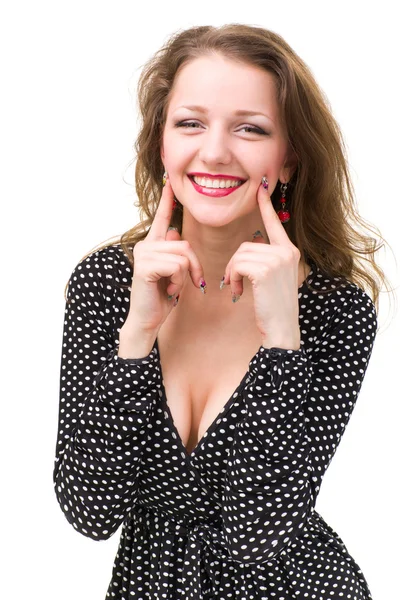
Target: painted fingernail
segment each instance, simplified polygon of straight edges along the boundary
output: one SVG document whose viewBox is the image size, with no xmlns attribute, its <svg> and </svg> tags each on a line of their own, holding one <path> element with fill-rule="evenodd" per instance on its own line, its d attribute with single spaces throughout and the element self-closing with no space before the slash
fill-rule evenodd
<svg viewBox="0 0 400 600">
<path fill-rule="evenodd" d="M 202 278 L 200 281 L 200 289 L 203 294 L 207 293 L 206 292 L 206 288 L 207 286 L 205 280 Z"/>
<path fill-rule="evenodd" d="M 264 189 L 268 190 L 268 184 L 269 186 L 266 176 L 263 176 L 261 181 L 262 185 L 264 188 Z"/>
<path fill-rule="evenodd" d="M 220 289 L 224 289 L 223 288 L 225 285 L 224 280 L 225 282 L 225 277 L 224 275 L 220 281 Z"/>
<path fill-rule="evenodd" d="M 236 294 L 232 294 L 232 302 L 234 303 L 238 302 L 241 296 L 242 295 Z"/>
<path fill-rule="evenodd" d="M 261 237 L 263 238 L 264 237 L 262 233 L 260 232 L 262 231 L 257 230 L 257 231 L 253 233 L 253 236 L 252 234 L 253 239 Z"/>
<path fill-rule="evenodd" d="M 178 231 L 178 228 L 176 227 L 170 226 L 169 228 L 168 226 L 168 231 L 172 230 L 177 231 Z"/>
<path fill-rule="evenodd" d="M 174 308 L 178 303 L 179 299 L 179 295 L 177 295 L 173 304 Z"/>
<path fill-rule="evenodd" d="M 167 298 L 169 300 L 170 300 L 175 296 L 173 295 L 168 295 Z"/>
</svg>

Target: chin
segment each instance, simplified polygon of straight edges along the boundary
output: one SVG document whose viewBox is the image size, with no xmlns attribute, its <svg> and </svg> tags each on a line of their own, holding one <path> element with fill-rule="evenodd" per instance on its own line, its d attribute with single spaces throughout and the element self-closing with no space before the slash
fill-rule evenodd
<svg viewBox="0 0 400 600">
<path fill-rule="evenodd" d="M 190 217 L 200 225 L 218 228 L 229 225 L 235 222 L 236 220 L 246 218 L 250 211 L 246 213 L 241 212 L 239 215 L 236 211 L 228 210 L 227 206 L 204 206 L 202 207 L 196 206 L 194 210 L 191 210 L 187 207 L 184 208 L 186 215 L 190 214 Z"/>
</svg>

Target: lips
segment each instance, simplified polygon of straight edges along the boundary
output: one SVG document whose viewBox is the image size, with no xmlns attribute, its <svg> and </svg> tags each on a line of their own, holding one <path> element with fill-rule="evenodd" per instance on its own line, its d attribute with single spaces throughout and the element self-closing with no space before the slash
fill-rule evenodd
<svg viewBox="0 0 400 600">
<path fill-rule="evenodd" d="M 197 176 L 191 176 L 190 179 L 200 186 L 205 187 L 209 189 L 214 188 L 230 188 L 234 187 L 235 188 L 241 186 L 242 182 L 238 180 L 221 178 L 213 178 L 213 179 Z"/>
<path fill-rule="evenodd" d="M 188 175 L 188 177 L 196 191 L 203 195 L 214 197 L 223 197 L 235 192 L 236 190 L 240 188 L 243 182 L 233 187 L 223 188 L 218 188 L 220 187 L 215 188 L 207 187 L 199 185 L 195 182 L 192 175 Z M 230 175 L 228 179 L 234 179 Z M 214 176 L 214 180 L 218 177 Z M 196 176 L 197 179 L 197 173 Z"/>
</svg>

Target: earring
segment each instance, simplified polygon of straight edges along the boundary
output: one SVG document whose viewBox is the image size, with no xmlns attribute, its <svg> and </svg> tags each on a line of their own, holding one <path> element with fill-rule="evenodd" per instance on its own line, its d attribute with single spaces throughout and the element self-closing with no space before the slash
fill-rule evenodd
<svg viewBox="0 0 400 600">
<path fill-rule="evenodd" d="M 167 179 L 168 175 L 167 171 L 164 171 L 162 182 L 162 185 L 165 186 Z"/>
<path fill-rule="evenodd" d="M 290 219 L 290 214 L 288 210 L 286 210 L 286 200 L 285 196 L 287 187 L 287 183 L 282 183 L 281 186 L 281 196 L 280 200 L 281 204 L 281 208 L 282 209 L 277 212 L 278 216 L 282 223 L 287 223 Z"/>
</svg>

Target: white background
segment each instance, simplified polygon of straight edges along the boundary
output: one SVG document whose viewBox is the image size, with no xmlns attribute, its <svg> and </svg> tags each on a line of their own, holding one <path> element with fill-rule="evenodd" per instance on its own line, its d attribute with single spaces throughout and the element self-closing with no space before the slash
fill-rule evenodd
<svg viewBox="0 0 400 600">
<path fill-rule="evenodd" d="M 399 70 L 400 47 L 395 2 L 253 2 L 150 2 L 85 0 L 17 2 L 4 3 L 0 16 L 1 93 L 0 97 L 2 290 L 1 294 L 2 370 L 1 430 L 2 484 L 2 594 L 3 599 L 102 600 L 106 594 L 121 530 L 106 542 L 96 542 L 79 535 L 64 518 L 53 491 L 52 476 L 58 413 L 58 389 L 64 306 L 63 290 L 73 268 L 86 252 L 103 240 L 127 230 L 137 222 L 133 189 L 132 148 L 136 133 L 135 83 L 141 66 L 175 30 L 193 25 L 238 22 L 264 26 L 282 35 L 309 66 L 329 100 L 345 137 L 360 213 L 378 227 L 392 246 L 377 257 L 395 287 L 400 280 L 394 257 L 399 255 Z M 374 600 L 393 600 L 398 592 L 399 539 L 398 496 L 395 491 L 399 470 L 399 314 L 393 320 L 386 294 L 381 294 L 380 329 L 358 402 L 341 444 L 324 479 L 316 508 L 342 538 L 367 578 Z"/>
</svg>

